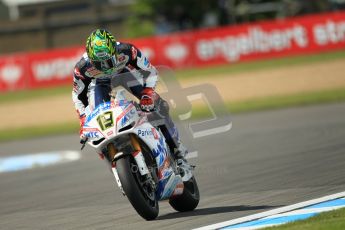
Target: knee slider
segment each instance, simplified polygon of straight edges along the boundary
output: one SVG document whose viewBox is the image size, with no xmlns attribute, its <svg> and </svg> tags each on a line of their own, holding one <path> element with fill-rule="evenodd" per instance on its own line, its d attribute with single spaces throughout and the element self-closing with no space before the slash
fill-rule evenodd
<svg viewBox="0 0 345 230">
<path fill-rule="evenodd" d="M 159 102 L 158 103 L 158 109 L 161 114 L 165 116 L 169 116 L 169 106 L 168 102 L 160 98 Z"/>
</svg>

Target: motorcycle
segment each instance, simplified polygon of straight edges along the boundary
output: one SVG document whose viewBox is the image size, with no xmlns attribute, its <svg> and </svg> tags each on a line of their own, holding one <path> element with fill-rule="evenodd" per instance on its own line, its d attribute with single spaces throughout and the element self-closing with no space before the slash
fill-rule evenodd
<svg viewBox="0 0 345 230">
<path fill-rule="evenodd" d="M 176 163 L 173 153 L 166 142 L 160 128 L 150 123 L 149 118 L 150 113 L 142 112 L 136 102 L 126 98 L 124 88 L 117 91 L 116 95 L 111 101 L 102 103 L 96 108 L 88 114 L 83 130 L 83 134 L 87 139 L 82 143 L 83 147 L 88 144 L 107 159 L 113 175 L 118 186 L 140 216 L 147 220 L 153 220 L 158 216 L 159 210 L 158 201 L 169 199 L 169 204 L 176 210 L 180 212 L 191 211 L 197 207 L 200 198 L 198 186 L 193 173 L 193 166 L 187 164 L 180 168 Z"/>
</svg>

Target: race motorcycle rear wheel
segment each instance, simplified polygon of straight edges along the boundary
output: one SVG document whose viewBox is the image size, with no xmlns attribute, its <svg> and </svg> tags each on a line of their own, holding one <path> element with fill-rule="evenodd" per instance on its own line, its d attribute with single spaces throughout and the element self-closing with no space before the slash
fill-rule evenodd
<svg viewBox="0 0 345 230">
<path fill-rule="evenodd" d="M 197 183 L 194 177 L 194 176 L 189 180 L 185 182 L 184 183 L 184 189 L 182 194 L 180 195 L 174 196 L 169 199 L 169 204 L 177 211 L 182 212 L 191 211 L 195 209 L 198 205 L 200 199 L 200 195 Z"/>
<path fill-rule="evenodd" d="M 128 155 L 122 158 L 121 158 L 116 161 L 116 168 L 124 191 L 128 199 L 134 208 L 140 216 L 147 220 L 153 220 L 158 216 L 159 210 L 158 202 L 156 198 L 154 189 L 150 189 L 145 183 L 145 177 L 141 176 L 138 170 L 134 170 L 136 165 L 135 161 L 131 155 Z"/>
</svg>

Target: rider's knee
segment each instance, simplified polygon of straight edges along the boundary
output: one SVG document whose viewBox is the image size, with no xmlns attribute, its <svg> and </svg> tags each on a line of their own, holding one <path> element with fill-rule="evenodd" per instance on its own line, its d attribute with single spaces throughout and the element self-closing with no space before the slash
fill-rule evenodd
<svg viewBox="0 0 345 230">
<path fill-rule="evenodd" d="M 168 116 L 169 114 L 169 106 L 168 102 L 163 99 L 160 97 L 158 100 L 158 109 L 161 114 L 165 116 Z"/>
</svg>

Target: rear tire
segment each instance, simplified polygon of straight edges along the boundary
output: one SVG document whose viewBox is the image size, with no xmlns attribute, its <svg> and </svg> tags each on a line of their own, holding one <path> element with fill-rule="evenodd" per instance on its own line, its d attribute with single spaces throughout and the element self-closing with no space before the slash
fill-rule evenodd
<svg viewBox="0 0 345 230">
<path fill-rule="evenodd" d="M 145 194 L 145 193 L 139 184 L 138 177 L 139 172 L 132 172 L 131 165 L 134 161 L 131 156 L 127 156 L 116 161 L 116 168 L 124 191 L 128 199 L 134 208 L 140 216 L 147 220 L 151 220 L 155 219 L 158 215 L 159 211 L 158 201 L 155 199 L 154 201 L 149 199 Z"/>
<path fill-rule="evenodd" d="M 174 196 L 169 199 L 169 204 L 177 211 L 182 212 L 191 211 L 195 209 L 199 203 L 200 197 L 198 186 L 194 176 L 189 180 L 185 182 L 184 183 L 184 189 L 182 194 L 177 196 Z"/>
</svg>

